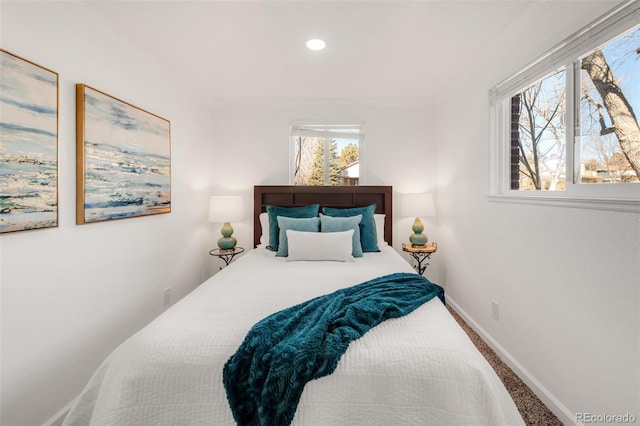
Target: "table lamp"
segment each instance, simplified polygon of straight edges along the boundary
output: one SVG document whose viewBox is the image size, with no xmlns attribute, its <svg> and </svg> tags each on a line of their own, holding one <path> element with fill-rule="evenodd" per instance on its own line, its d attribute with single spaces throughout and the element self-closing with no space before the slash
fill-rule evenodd
<svg viewBox="0 0 640 426">
<path fill-rule="evenodd" d="M 236 221 L 240 221 L 244 219 L 244 199 L 240 196 L 211 196 L 209 200 L 209 213 L 208 218 L 209 222 L 220 223 L 224 223 L 221 229 L 222 237 L 218 240 L 217 245 L 221 251 L 229 251 L 234 249 L 237 242 L 236 238 L 232 236 L 234 230 L 229 222 Z"/>
<path fill-rule="evenodd" d="M 413 193 L 409 194 L 402 194 L 400 198 L 400 214 L 404 217 L 415 217 L 412 227 L 413 233 L 409 238 L 412 247 L 422 247 L 426 246 L 428 239 L 427 235 L 423 233 L 424 229 L 424 226 L 421 221 L 420 217 L 426 217 L 435 216 L 435 211 L 432 194 L 426 193 Z"/>
</svg>

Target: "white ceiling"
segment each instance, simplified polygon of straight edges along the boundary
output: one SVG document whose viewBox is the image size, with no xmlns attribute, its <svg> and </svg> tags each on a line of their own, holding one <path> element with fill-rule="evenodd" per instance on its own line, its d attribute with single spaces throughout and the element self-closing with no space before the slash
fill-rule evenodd
<svg viewBox="0 0 640 426">
<path fill-rule="evenodd" d="M 539 1 L 470 0 L 466 1 L 249 1 L 175 1 L 133 1 L 87 2 L 90 8 L 111 26 L 117 26 L 117 33 L 162 60 L 209 98 L 425 98 L 438 96 L 457 73 L 469 72 L 478 65 L 487 46 L 507 29 L 525 22 L 532 9 L 550 5 L 555 0 Z M 307 49 L 304 44 L 308 38 L 323 38 L 327 44 L 326 50 L 315 52 Z"/>
</svg>

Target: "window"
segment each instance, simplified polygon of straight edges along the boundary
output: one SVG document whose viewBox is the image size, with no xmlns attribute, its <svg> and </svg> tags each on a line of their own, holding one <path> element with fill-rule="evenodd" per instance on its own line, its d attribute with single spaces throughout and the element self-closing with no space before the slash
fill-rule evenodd
<svg viewBox="0 0 640 426">
<path fill-rule="evenodd" d="M 577 136 L 580 167 L 577 181 L 584 183 L 605 183 L 640 182 L 640 128 L 637 123 L 640 112 L 640 28 L 636 28 L 611 42 L 581 58 L 579 64 L 579 100 L 577 114 L 578 131 Z"/>
<path fill-rule="evenodd" d="M 565 123 L 566 71 L 562 68 L 511 97 L 511 135 L 510 140 L 512 157 L 510 162 L 511 168 L 511 190 L 565 190 L 566 177 L 565 172 L 566 161 L 565 142 L 566 138 Z"/>
<path fill-rule="evenodd" d="M 638 122 L 640 105 L 640 2 L 628 2 L 586 27 L 562 43 L 522 71 L 494 87 L 490 95 L 492 106 L 492 199 L 546 202 L 581 203 L 585 206 L 640 211 L 640 129 Z"/>
<path fill-rule="evenodd" d="M 351 186 L 361 184 L 362 157 L 364 136 L 362 123 L 322 124 L 296 121 L 291 123 L 290 130 L 291 175 L 290 183 L 294 185 L 310 185 Z"/>
</svg>

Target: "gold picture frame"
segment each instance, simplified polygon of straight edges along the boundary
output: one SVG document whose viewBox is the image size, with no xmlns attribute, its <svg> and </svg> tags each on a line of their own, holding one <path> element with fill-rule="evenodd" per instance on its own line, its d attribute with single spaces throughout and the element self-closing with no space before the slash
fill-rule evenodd
<svg viewBox="0 0 640 426">
<path fill-rule="evenodd" d="M 14 232 L 54 227 L 58 227 L 58 164 L 59 80 L 58 73 L 0 48 L 0 79 L 2 83 L 2 93 L 0 103 L 0 234 Z"/>
<path fill-rule="evenodd" d="M 171 212 L 171 155 L 170 122 L 165 119 L 84 84 L 76 84 L 76 223 L 80 224 L 166 213 Z"/>
</svg>

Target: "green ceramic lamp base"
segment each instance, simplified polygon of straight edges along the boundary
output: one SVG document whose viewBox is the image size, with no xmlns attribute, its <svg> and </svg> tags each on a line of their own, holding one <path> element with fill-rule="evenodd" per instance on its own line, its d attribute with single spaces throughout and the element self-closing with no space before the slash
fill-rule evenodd
<svg viewBox="0 0 640 426">
<path fill-rule="evenodd" d="M 233 229 L 229 222 L 225 222 L 221 230 L 221 233 L 223 237 L 218 240 L 217 244 L 220 250 L 230 250 L 234 249 L 237 243 L 236 238 L 232 236 L 233 232 Z"/>
<path fill-rule="evenodd" d="M 427 245 L 428 239 L 427 235 L 423 233 L 424 227 L 419 217 L 416 217 L 412 227 L 412 230 L 415 232 L 408 238 L 413 247 L 423 247 Z"/>
</svg>

